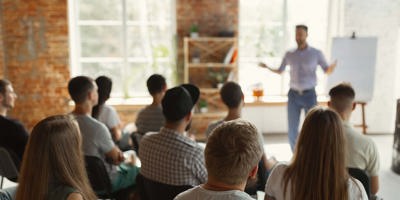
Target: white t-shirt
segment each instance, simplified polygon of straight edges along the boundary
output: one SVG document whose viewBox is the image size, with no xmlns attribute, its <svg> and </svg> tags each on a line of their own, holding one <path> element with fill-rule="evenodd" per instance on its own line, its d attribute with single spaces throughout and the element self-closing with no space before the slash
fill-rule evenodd
<svg viewBox="0 0 400 200">
<path fill-rule="evenodd" d="M 270 175 L 267 181 L 267 183 L 265 189 L 265 195 L 267 195 L 273 197 L 278 200 L 289 200 L 292 198 L 291 197 L 290 193 L 286 193 L 285 199 L 284 196 L 284 191 L 283 176 L 287 168 L 287 165 L 283 164 L 278 164 L 273 170 Z M 363 186 L 358 180 L 354 179 L 349 179 L 348 182 L 348 193 L 349 197 L 348 200 L 368 200 L 368 198 Z M 287 192 L 291 190 L 290 180 L 287 188 Z M 306 182 L 303 184 L 307 184 Z"/>
<path fill-rule="evenodd" d="M 181 193 L 173 199 L 176 200 L 254 200 L 254 199 L 244 192 L 239 190 L 219 191 L 213 191 L 205 189 L 201 186 L 197 186 L 193 188 Z"/>
<path fill-rule="evenodd" d="M 99 112 L 98 120 L 106 125 L 108 129 L 111 129 L 119 125 L 120 124 L 120 120 L 118 114 L 115 109 L 111 106 L 104 104 L 105 105 L 101 106 L 101 110 Z"/>
</svg>

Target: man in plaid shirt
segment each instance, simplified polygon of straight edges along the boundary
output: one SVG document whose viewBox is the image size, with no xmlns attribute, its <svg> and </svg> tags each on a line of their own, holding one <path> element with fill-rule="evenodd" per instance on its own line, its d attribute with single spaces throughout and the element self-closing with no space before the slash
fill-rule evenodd
<svg viewBox="0 0 400 200">
<path fill-rule="evenodd" d="M 148 179 L 158 182 L 171 185 L 190 185 L 195 186 L 206 182 L 207 178 L 207 172 L 205 167 L 203 150 L 196 142 L 192 140 L 186 135 L 191 123 L 192 117 L 192 110 L 198 99 L 200 94 L 199 90 L 196 86 L 189 84 L 183 84 L 183 85 L 169 89 L 166 93 L 162 101 L 163 113 L 165 117 L 166 121 L 165 125 L 161 129 L 159 133 L 148 133 L 142 140 L 140 145 L 139 156 L 141 160 L 141 174 Z"/>
</svg>

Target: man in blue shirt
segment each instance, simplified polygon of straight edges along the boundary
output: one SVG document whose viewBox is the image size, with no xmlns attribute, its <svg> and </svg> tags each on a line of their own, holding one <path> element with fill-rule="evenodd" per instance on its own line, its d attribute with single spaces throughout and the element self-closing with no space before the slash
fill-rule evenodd
<svg viewBox="0 0 400 200">
<path fill-rule="evenodd" d="M 288 93 L 288 123 L 289 129 L 288 133 L 289 141 L 292 151 L 294 150 L 297 138 L 300 114 L 302 109 L 304 109 L 306 114 L 309 109 L 317 104 L 317 98 L 315 88 L 317 81 L 316 70 L 318 65 L 328 74 L 332 73 L 337 64 L 336 60 L 332 65 L 328 65 L 321 51 L 308 45 L 306 41 L 308 34 L 308 28 L 304 25 L 296 25 L 296 37 L 297 49 L 286 52 L 279 69 L 274 69 L 263 63 L 258 64 L 262 67 L 266 68 L 275 73 L 280 74 L 284 71 L 287 65 L 290 65 L 290 89 Z"/>
</svg>

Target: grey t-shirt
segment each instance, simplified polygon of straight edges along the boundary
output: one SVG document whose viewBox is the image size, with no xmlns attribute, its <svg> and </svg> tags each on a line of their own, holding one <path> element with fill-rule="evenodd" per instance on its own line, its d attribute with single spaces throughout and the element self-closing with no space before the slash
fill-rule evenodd
<svg viewBox="0 0 400 200">
<path fill-rule="evenodd" d="M 82 137 L 83 145 L 83 149 L 84 155 L 94 156 L 98 157 L 103 160 L 103 161 L 112 181 L 116 174 L 117 173 L 116 166 L 110 164 L 105 161 L 105 154 L 111 151 L 115 146 L 113 142 L 110 134 L 106 126 L 100 122 L 90 116 L 86 115 L 74 115 L 79 125 L 80 130 Z"/>
<path fill-rule="evenodd" d="M 176 200 L 201 200 L 205 199 L 210 200 L 255 200 L 251 197 L 246 193 L 242 191 L 237 190 L 219 191 L 213 191 L 205 189 L 200 186 L 198 186 L 179 194 L 178 196 L 173 199 Z"/>
</svg>

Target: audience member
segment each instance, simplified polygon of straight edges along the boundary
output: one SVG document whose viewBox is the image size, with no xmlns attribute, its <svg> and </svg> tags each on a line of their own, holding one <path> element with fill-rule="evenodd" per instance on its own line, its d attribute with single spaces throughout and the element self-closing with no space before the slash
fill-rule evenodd
<svg viewBox="0 0 400 200">
<path fill-rule="evenodd" d="M 79 126 L 83 140 L 83 150 L 85 155 L 94 156 L 98 157 L 102 159 L 108 171 L 112 184 L 112 190 L 115 191 L 129 187 L 135 183 L 135 178 L 138 172 L 138 168 L 130 164 L 123 163 L 124 157 L 119 148 L 115 146 L 110 134 L 106 126 L 93 118 L 91 116 L 93 106 L 98 104 L 98 99 L 97 86 L 93 79 L 85 76 L 78 76 L 69 80 L 68 89 L 69 93 L 72 99 L 75 103 L 75 107 L 72 113 L 75 116 Z"/>
<path fill-rule="evenodd" d="M 212 131 L 218 126 L 224 122 L 241 118 L 242 109 L 244 105 L 244 95 L 240 86 L 240 85 L 234 82 L 228 82 L 223 85 L 223 86 L 220 91 L 220 95 L 223 102 L 226 106 L 228 108 L 228 112 L 227 116 L 223 119 L 210 123 L 210 124 L 207 129 L 206 132 L 207 137 L 209 137 Z M 270 171 L 276 163 L 275 157 L 268 160 L 266 155 L 267 154 L 263 153 L 262 160 L 261 162 L 268 171 Z M 266 186 L 265 185 L 265 181 L 263 184 L 262 182 L 262 187 Z"/>
<path fill-rule="evenodd" d="M 163 99 L 166 89 L 167 91 L 167 86 L 165 78 L 161 75 L 157 74 L 152 74 L 147 80 L 147 87 L 149 92 L 153 99 L 153 103 L 147 106 L 138 113 L 136 121 L 137 132 L 142 136 L 148 132 L 158 132 L 165 122 L 164 116 L 162 112 L 161 100 Z"/>
<path fill-rule="evenodd" d="M 52 116 L 45 119 L 40 122 L 34 127 L 28 143 L 27 148 L 22 165 L 16 197 L 16 200 L 42 200 L 46 199 L 69 200 L 95 200 L 97 199 L 90 186 L 85 169 L 84 163 L 84 159 L 81 148 L 82 144 L 82 140 L 77 123 L 71 116 L 60 116 Z"/>
<path fill-rule="evenodd" d="M 26 144 L 28 140 L 28 134 L 26 130 L 22 124 L 18 121 L 7 117 L 7 112 L 14 107 L 15 101 L 17 96 L 13 89 L 12 85 L 9 81 L 4 79 L 0 79 L 0 130 L 1 128 L 0 135 L 0 147 L 4 147 L 9 151 L 14 153 L 16 155 L 12 156 L 18 169 L 23 156 Z"/>
<path fill-rule="evenodd" d="M 349 121 L 352 113 L 356 106 L 354 101 L 355 97 L 355 93 L 352 87 L 348 84 L 342 83 L 332 88 L 329 93 L 330 97 L 330 101 L 328 102 L 328 106 L 336 111 L 339 115 L 343 121 L 345 137 L 347 141 L 347 167 L 358 168 L 366 171 L 366 173 L 370 176 L 371 190 L 371 194 L 377 194 L 379 187 L 379 178 L 378 174 L 379 170 L 379 154 L 376 146 L 374 142 L 369 138 L 354 130 L 352 126 Z"/>
<path fill-rule="evenodd" d="M 165 125 L 161 129 L 159 133 L 153 133 L 145 135 L 141 141 L 139 152 L 139 156 L 141 159 L 141 174 L 148 179 L 161 183 L 172 185 L 191 185 L 193 186 L 205 183 L 207 177 L 207 173 L 205 168 L 203 150 L 197 143 L 186 136 L 186 132 L 190 127 L 192 116 L 192 110 L 198 99 L 200 94 L 199 90 L 196 86 L 188 84 L 183 85 L 167 90 L 162 102 L 163 111 L 166 121 Z"/>
<path fill-rule="evenodd" d="M 248 122 L 241 120 L 233 120 L 224 123 L 216 128 L 211 135 L 207 143 L 205 151 L 205 161 L 208 174 L 207 183 L 188 190 L 178 195 L 175 199 L 180 200 L 204 199 L 211 200 L 252 200 L 254 199 L 244 192 L 245 187 L 248 179 L 255 179 L 257 176 L 258 164 L 263 153 L 263 144 L 260 136 L 255 126 Z"/>
<path fill-rule="evenodd" d="M 313 199 L 336 200 L 340 199 L 359 200 L 369 200 L 362 184 L 357 180 L 349 176 L 346 166 L 346 161 L 345 156 L 346 152 L 345 143 L 345 138 L 341 120 L 339 116 L 333 110 L 317 107 L 310 110 L 305 119 L 295 150 L 292 161 L 289 165 L 283 164 L 278 164 L 273 170 L 267 182 L 265 190 L 265 199 L 268 200 L 298 200 Z"/>
<path fill-rule="evenodd" d="M 92 113 L 92 117 L 98 120 L 107 126 L 107 127 L 110 131 L 114 142 L 118 142 L 121 138 L 122 133 L 121 128 L 121 123 L 118 114 L 115 109 L 111 106 L 105 104 L 105 103 L 110 97 L 111 92 L 112 88 L 112 80 L 109 78 L 105 76 L 99 76 L 95 81 L 98 87 L 98 104 L 93 107 Z"/>
</svg>

